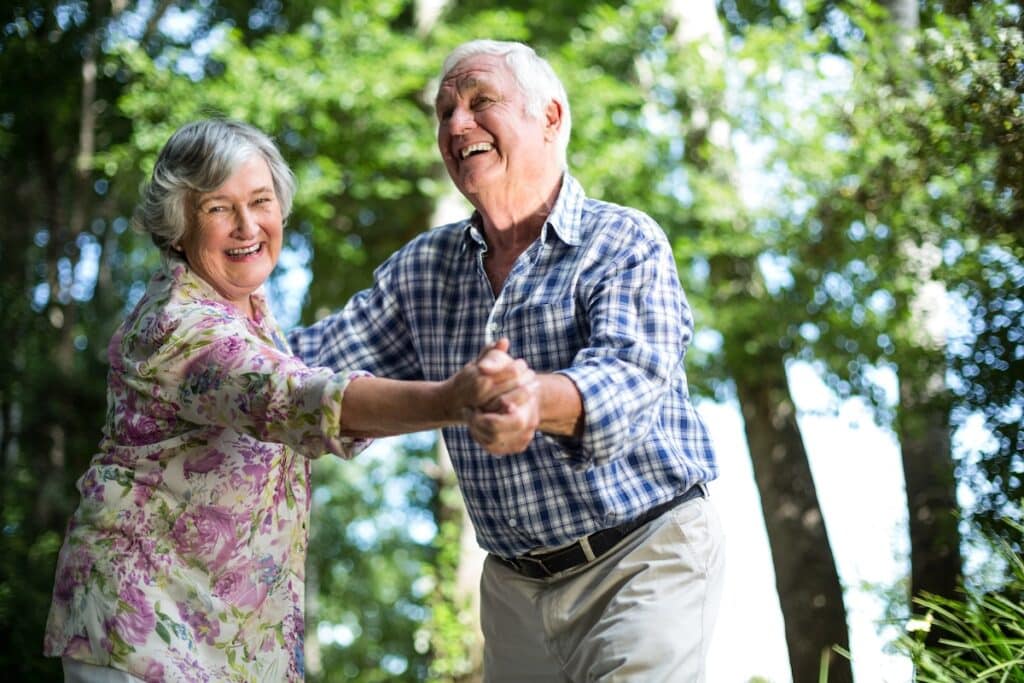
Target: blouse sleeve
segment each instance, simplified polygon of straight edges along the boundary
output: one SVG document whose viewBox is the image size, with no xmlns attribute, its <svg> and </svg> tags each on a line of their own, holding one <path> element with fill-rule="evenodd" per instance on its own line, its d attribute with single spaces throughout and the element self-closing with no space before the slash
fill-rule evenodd
<svg viewBox="0 0 1024 683">
<path fill-rule="evenodd" d="M 309 368 L 296 358 L 260 338 L 239 318 L 210 306 L 196 305 L 178 309 L 181 318 L 163 327 L 170 330 L 154 353 L 141 363 L 128 382 L 137 381 L 139 390 L 155 393 L 174 413 L 177 419 L 200 425 L 229 427 L 263 441 L 283 443 L 310 457 L 316 457 L 328 451 L 348 459 L 364 448 L 368 441 L 354 439 L 341 433 L 341 415 L 344 392 L 351 378 L 363 373 L 334 372 L 326 368 Z"/>
</svg>

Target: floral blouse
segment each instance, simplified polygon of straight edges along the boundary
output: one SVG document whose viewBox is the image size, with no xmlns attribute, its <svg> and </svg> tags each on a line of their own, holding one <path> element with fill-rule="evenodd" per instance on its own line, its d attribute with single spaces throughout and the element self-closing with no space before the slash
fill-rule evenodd
<svg viewBox="0 0 1024 683">
<path fill-rule="evenodd" d="M 306 367 L 293 356 L 260 291 L 252 297 L 256 321 L 239 313 L 180 261 L 171 257 L 149 283 L 147 292 L 111 340 L 109 348 L 108 410 L 100 451 L 78 483 L 82 501 L 69 524 L 59 559 L 44 645 L 45 654 L 123 670 L 147 681 L 294 681 L 303 679 L 304 573 L 310 504 L 309 459 L 328 452 L 349 458 L 366 444 L 339 435 L 342 397 L 350 375 Z"/>
</svg>

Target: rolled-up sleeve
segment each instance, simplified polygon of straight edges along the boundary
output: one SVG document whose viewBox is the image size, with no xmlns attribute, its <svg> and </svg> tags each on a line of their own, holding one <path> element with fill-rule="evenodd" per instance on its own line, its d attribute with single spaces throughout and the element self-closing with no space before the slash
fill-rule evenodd
<svg viewBox="0 0 1024 683">
<path fill-rule="evenodd" d="M 341 410 L 345 390 L 354 373 L 336 373 L 326 368 L 310 368 L 294 357 L 261 339 L 240 319 L 200 305 L 186 310 L 157 352 L 145 360 L 128 379 L 140 391 L 152 393 L 174 412 L 176 419 L 200 426 L 225 426 L 250 435 L 260 440 L 288 445 L 309 458 L 329 452 L 349 459 L 366 445 L 366 441 L 346 437 L 341 431 Z"/>
<path fill-rule="evenodd" d="M 590 331 L 588 340 L 577 353 L 571 366 L 557 371 L 573 381 L 581 395 L 584 409 L 584 431 L 579 439 L 545 436 L 556 444 L 575 468 L 584 468 L 601 465 L 634 449 L 635 445 L 643 441 L 660 415 L 659 404 L 683 372 L 682 367 L 685 351 L 694 331 L 692 317 L 680 287 L 674 259 L 664 235 L 652 220 L 651 225 L 622 241 L 629 247 L 619 251 L 586 294 L 586 317 Z"/>
</svg>

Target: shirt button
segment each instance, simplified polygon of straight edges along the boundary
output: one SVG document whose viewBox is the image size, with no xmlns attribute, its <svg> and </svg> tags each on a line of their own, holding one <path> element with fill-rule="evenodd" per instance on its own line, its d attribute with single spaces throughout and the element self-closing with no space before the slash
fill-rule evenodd
<svg viewBox="0 0 1024 683">
<path fill-rule="evenodd" d="M 508 521 L 509 526 L 512 527 L 516 527 L 518 522 L 516 518 L 510 518 Z"/>
<path fill-rule="evenodd" d="M 489 326 L 489 330 L 492 335 L 496 335 L 499 331 L 500 330 L 500 326 L 496 323 L 491 322 Z"/>
</svg>

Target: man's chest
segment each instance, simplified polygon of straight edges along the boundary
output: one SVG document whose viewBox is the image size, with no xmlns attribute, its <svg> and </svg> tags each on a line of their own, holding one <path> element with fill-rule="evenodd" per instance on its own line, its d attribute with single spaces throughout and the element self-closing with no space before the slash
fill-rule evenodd
<svg viewBox="0 0 1024 683">
<path fill-rule="evenodd" d="M 416 325 L 420 358 L 427 377 L 433 379 L 448 377 L 476 358 L 484 347 L 504 337 L 510 339 L 510 355 L 522 358 L 536 370 L 542 372 L 565 368 L 585 342 L 589 327 L 580 283 L 564 265 L 560 268 L 541 263 L 522 264 L 518 261 L 505 278 L 500 289 L 495 294 L 489 270 L 481 264 L 479 268 L 462 270 L 455 282 L 433 290 L 431 307 L 421 307 Z"/>
</svg>

